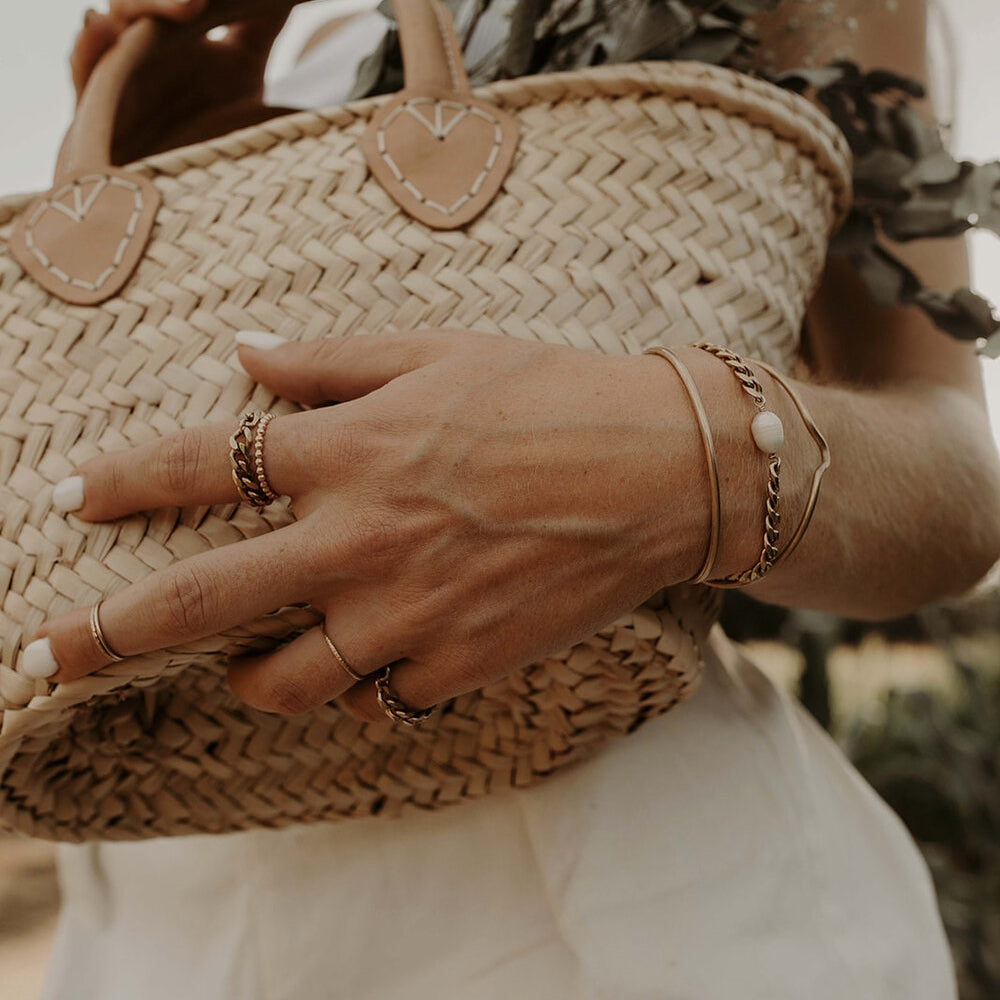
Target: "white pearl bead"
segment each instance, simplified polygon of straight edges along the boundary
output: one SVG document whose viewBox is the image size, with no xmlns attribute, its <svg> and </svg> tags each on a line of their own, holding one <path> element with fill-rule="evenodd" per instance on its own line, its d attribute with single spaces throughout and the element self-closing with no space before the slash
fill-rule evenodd
<svg viewBox="0 0 1000 1000">
<path fill-rule="evenodd" d="M 782 421 L 773 411 L 765 411 L 759 412 L 752 422 L 751 429 L 756 446 L 763 452 L 769 454 L 779 452 L 784 442 L 784 433 Z"/>
</svg>

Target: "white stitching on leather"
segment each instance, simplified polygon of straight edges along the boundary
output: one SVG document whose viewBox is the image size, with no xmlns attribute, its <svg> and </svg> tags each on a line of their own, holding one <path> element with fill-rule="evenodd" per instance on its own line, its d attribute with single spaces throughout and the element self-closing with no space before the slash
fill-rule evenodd
<svg viewBox="0 0 1000 1000">
<path fill-rule="evenodd" d="M 144 209 L 143 191 L 140 187 L 120 177 L 96 174 L 78 178 L 52 194 L 38 205 L 24 228 L 26 246 L 41 266 L 65 284 L 96 293 L 112 277 L 120 265 L 134 236 Z M 125 235 L 117 247 L 112 264 L 93 283 L 72 277 L 52 263 L 39 247 L 35 244 L 33 231 L 42 215 L 50 209 L 60 212 L 78 224 L 83 221 L 104 189 L 110 185 L 124 188 L 133 192 L 135 208 L 125 229 Z M 96 181 L 96 187 L 84 202 L 82 195 L 82 186 Z M 70 191 L 73 195 L 73 210 L 59 201 Z"/>
<path fill-rule="evenodd" d="M 457 92 L 459 88 L 458 76 L 455 64 L 452 49 L 447 34 L 441 10 L 435 2 L 431 6 L 433 10 L 441 41 L 445 51 L 451 83 L 452 89 Z"/>
<path fill-rule="evenodd" d="M 454 101 L 415 97 L 400 103 L 379 126 L 377 133 L 377 151 L 396 179 L 416 200 L 446 215 L 453 215 L 479 192 L 495 165 L 503 143 L 503 133 L 499 121 L 481 108 Z M 494 125 L 494 141 L 484 166 L 473 182 L 469 192 L 448 207 L 429 199 L 406 177 L 387 150 L 386 141 L 386 131 L 402 113 L 407 113 L 414 118 L 437 139 L 444 139 L 468 115 L 474 115 Z M 434 107 L 434 124 L 416 110 L 417 105 L 430 105 Z M 442 109 L 450 109 L 459 112 L 447 125 L 443 125 Z"/>
</svg>

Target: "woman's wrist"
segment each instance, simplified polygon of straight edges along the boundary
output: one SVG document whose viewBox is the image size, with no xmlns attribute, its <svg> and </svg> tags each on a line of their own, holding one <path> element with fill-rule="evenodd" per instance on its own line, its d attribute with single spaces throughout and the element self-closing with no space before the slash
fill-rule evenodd
<svg viewBox="0 0 1000 1000">
<path fill-rule="evenodd" d="M 645 467 L 655 471 L 647 479 L 655 485 L 649 492 L 650 519 L 659 525 L 653 551 L 647 554 L 655 560 L 657 578 L 665 586 L 692 580 L 703 566 L 711 530 L 710 479 L 701 432 L 682 380 L 677 371 L 653 356 L 636 356 L 623 359 L 631 368 L 627 382 L 638 405 L 637 418 L 642 424 L 637 436 L 648 444 L 639 454 Z"/>
<path fill-rule="evenodd" d="M 693 378 L 707 414 L 716 455 L 721 503 L 718 548 L 711 577 L 717 579 L 742 573 L 760 560 L 768 482 L 768 458 L 755 446 L 750 425 L 757 411 L 726 363 L 699 349 L 685 346 L 674 351 Z M 672 429 L 671 448 L 665 448 L 671 468 L 666 478 L 684 498 L 684 513 L 672 529 L 685 535 L 679 559 L 689 571 L 684 579 L 693 579 L 703 564 L 710 538 L 711 488 L 705 447 L 694 408 L 678 374 L 660 359 L 648 356 L 642 358 L 649 386 L 659 386 L 659 400 L 655 388 L 647 388 L 655 412 L 657 402 L 661 408 L 659 416 L 652 412 L 650 419 Z M 811 469 L 809 448 L 816 449 L 790 401 L 774 380 L 761 369 L 754 369 L 767 398 L 767 408 L 778 414 L 784 424 L 786 440 L 781 453 L 783 461 L 780 488 L 779 552 L 787 541 L 804 508 Z M 665 522 L 664 531 L 673 533 Z"/>
</svg>

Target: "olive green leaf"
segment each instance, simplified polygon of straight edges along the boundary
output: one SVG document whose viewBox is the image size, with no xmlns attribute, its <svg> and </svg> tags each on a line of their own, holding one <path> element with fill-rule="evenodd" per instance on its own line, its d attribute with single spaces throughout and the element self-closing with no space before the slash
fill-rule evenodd
<svg viewBox="0 0 1000 1000">
<path fill-rule="evenodd" d="M 947 184 L 959 178 L 962 170 L 961 165 L 945 150 L 939 149 L 919 159 L 909 172 L 901 180 L 901 184 L 904 188 L 912 190 L 922 185 L 934 185 Z"/>
<path fill-rule="evenodd" d="M 966 287 L 949 294 L 929 289 L 921 289 L 913 296 L 913 302 L 924 310 L 943 331 L 960 340 L 976 342 L 982 339 L 988 339 L 1000 332 L 1000 319 L 996 315 L 991 304 L 981 296 Z"/>
<path fill-rule="evenodd" d="M 535 44 L 535 28 L 541 9 L 543 0 L 517 0 L 510 17 L 510 29 L 503 61 L 504 74 L 511 77 L 525 75 L 531 67 Z"/>
<path fill-rule="evenodd" d="M 679 40 L 694 32 L 697 25 L 696 18 L 686 6 L 674 0 L 660 1 L 652 0 L 639 8 L 632 19 L 617 26 L 610 36 L 614 41 L 609 51 L 609 62 L 629 62 L 644 59 L 674 48 Z"/>
</svg>

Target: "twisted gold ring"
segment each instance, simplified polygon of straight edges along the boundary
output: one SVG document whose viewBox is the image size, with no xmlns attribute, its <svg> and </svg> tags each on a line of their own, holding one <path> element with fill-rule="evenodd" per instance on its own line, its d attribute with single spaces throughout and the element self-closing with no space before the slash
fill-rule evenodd
<svg viewBox="0 0 1000 1000">
<path fill-rule="evenodd" d="M 268 425 L 275 418 L 273 413 L 250 410 L 244 414 L 229 442 L 233 481 L 242 500 L 255 507 L 264 507 L 280 498 L 272 488 L 265 474 L 263 456 L 265 435 Z"/>
<path fill-rule="evenodd" d="M 375 677 L 376 694 L 379 703 L 389 718 L 408 726 L 416 726 L 428 719 L 436 711 L 434 707 L 422 710 L 413 709 L 404 702 L 390 686 L 390 667 L 386 665 Z"/>
</svg>

